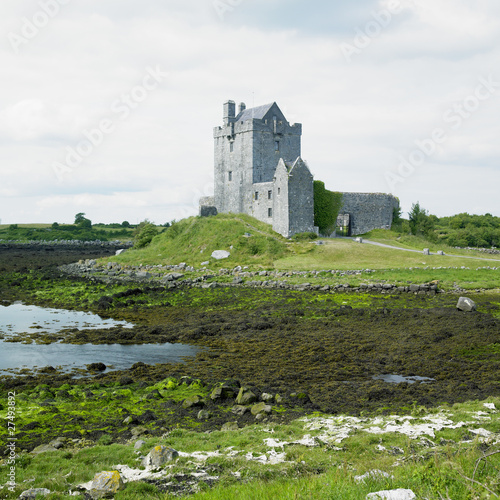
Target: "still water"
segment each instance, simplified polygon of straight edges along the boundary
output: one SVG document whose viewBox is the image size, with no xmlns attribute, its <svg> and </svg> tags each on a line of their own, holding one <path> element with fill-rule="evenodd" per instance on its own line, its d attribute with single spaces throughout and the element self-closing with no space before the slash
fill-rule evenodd
<svg viewBox="0 0 500 500">
<path fill-rule="evenodd" d="M 127 369 L 133 364 L 141 361 L 148 364 L 181 362 L 183 358 L 195 356 L 201 349 L 197 347 L 180 344 L 100 345 L 87 344 L 81 345 L 54 343 L 46 345 L 6 342 L 5 340 L 17 334 L 30 333 L 47 333 L 56 334 L 65 329 L 76 328 L 80 330 L 116 327 L 131 328 L 135 326 L 127 322 L 101 318 L 95 314 L 78 311 L 45 308 L 17 303 L 7 306 L 0 306 L 0 334 L 5 338 L 0 341 L 0 375 L 11 369 L 30 368 L 49 366 L 62 367 L 67 371 L 73 368 L 84 368 L 86 364 L 101 362 L 116 369 Z"/>
<path fill-rule="evenodd" d="M 381 380 L 388 383 L 401 383 L 406 382 L 410 384 L 417 382 L 429 383 L 435 380 L 434 378 L 425 377 L 419 376 L 407 376 L 407 377 L 395 374 L 387 374 L 385 375 L 373 376 L 373 380 Z"/>
</svg>

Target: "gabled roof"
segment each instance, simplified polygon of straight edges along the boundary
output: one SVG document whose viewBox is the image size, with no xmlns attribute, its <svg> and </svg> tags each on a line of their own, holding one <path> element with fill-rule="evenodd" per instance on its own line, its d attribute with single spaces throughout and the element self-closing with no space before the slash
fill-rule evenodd
<svg viewBox="0 0 500 500">
<path fill-rule="evenodd" d="M 301 170 L 301 169 L 305 170 L 308 174 L 312 176 L 312 175 L 308 166 L 306 162 L 299 156 L 295 161 L 289 170 L 289 172 L 292 176 L 294 170 Z"/>
<path fill-rule="evenodd" d="M 274 106 L 276 108 L 275 113 L 278 116 L 280 116 L 280 119 L 285 119 L 283 114 L 276 103 L 277 102 L 272 103 L 252 108 L 246 109 L 235 117 L 236 121 L 244 121 L 254 119 L 259 119 L 261 120 L 265 118 Z"/>
<path fill-rule="evenodd" d="M 285 161 L 281 157 L 278 164 L 278 166 L 282 166 L 287 172 L 290 176 L 291 175 L 294 169 L 305 169 L 308 173 L 312 175 L 308 166 L 306 162 L 299 156 L 295 161 Z"/>
</svg>

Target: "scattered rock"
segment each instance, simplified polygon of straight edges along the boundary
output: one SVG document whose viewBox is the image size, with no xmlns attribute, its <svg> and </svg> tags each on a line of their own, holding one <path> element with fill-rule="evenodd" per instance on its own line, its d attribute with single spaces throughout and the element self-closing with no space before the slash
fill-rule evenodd
<svg viewBox="0 0 500 500">
<path fill-rule="evenodd" d="M 206 420 L 210 418 L 210 413 L 206 410 L 200 410 L 197 415 L 197 419 L 200 420 Z"/>
<path fill-rule="evenodd" d="M 123 377 L 121 377 L 118 381 L 121 386 L 129 385 L 134 383 L 133 379 L 131 377 L 125 376 Z"/>
<path fill-rule="evenodd" d="M 31 451 L 32 454 L 37 455 L 43 453 L 57 451 L 57 448 L 49 444 L 45 444 L 47 445 L 41 445 L 35 448 Z"/>
<path fill-rule="evenodd" d="M 153 399 L 161 399 L 162 397 L 161 393 L 156 389 L 155 389 L 146 395 L 146 399 L 150 400 Z"/>
<path fill-rule="evenodd" d="M 134 445 L 134 449 L 140 449 L 145 443 L 146 442 L 142 440 L 138 440 Z"/>
<path fill-rule="evenodd" d="M 444 251 L 440 250 L 438 252 L 437 250 L 437 255 L 443 256 L 445 255 Z"/>
<path fill-rule="evenodd" d="M 222 387 L 217 387 L 211 392 L 210 397 L 213 401 L 219 400 L 223 400 L 231 398 L 233 398 L 235 392 L 233 388 L 226 386 L 220 386 Z"/>
<path fill-rule="evenodd" d="M 134 427 L 131 431 L 131 433 L 133 437 L 137 437 L 149 433 L 149 430 L 146 428 L 142 426 L 136 426 L 138 427 Z"/>
<path fill-rule="evenodd" d="M 178 457 L 179 453 L 175 449 L 166 447 L 167 446 L 159 445 L 154 447 L 142 461 L 142 465 L 146 467 L 151 467 L 155 468 L 160 467 L 166 463 L 171 461 Z"/>
<path fill-rule="evenodd" d="M 183 401 L 182 406 L 185 410 L 190 408 L 199 406 L 203 406 L 204 404 L 203 399 L 198 396 L 193 396 L 189 398 L 188 398 Z"/>
<path fill-rule="evenodd" d="M 65 439 L 61 437 L 59 437 L 49 442 L 49 445 L 54 447 L 55 449 L 59 449 L 64 447 L 65 443 Z"/>
<path fill-rule="evenodd" d="M 385 490 L 368 494 L 366 497 L 366 500 L 411 500 L 416 499 L 416 495 L 412 490 L 406 489 L 398 489 L 394 490 Z"/>
<path fill-rule="evenodd" d="M 364 483 L 367 479 L 376 480 L 388 479 L 392 479 L 395 477 L 383 471 L 376 469 L 374 470 L 368 471 L 368 472 L 362 475 L 356 476 L 354 478 L 355 482 L 358 483 Z"/>
<path fill-rule="evenodd" d="M 240 429 L 237 422 L 227 422 L 221 427 L 221 431 L 225 432 L 228 431 L 232 431 Z"/>
<path fill-rule="evenodd" d="M 207 266 L 211 263 L 208 261 L 204 261 L 206 262 L 203 262 L 199 265 L 203 266 Z"/>
<path fill-rule="evenodd" d="M 269 413 L 272 411 L 272 407 L 264 402 L 260 402 L 252 406 L 251 411 L 252 415 L 256 416 L 262 413 Z"/>
<path fill-rule="evenodd" d="M 245 387 L 241 387 L 238 394 L 236 398 L 236 403 L 239 405 L 243 405 L 250 404 L 256 401 L 257 399 L 256 395 L 248 389 Z"/>
<path fill-rule="evenodd" d="M 389 451 L 390 454 L 394 456 L 403 455 L 404 455 L 404 451 L 402 448 L 398 447 L 396 447 L 392 446 Z"/>
<path fill-rule="evenodd" d="M 472 300 L 468 298 L 464 297 L 460 297 L 457 304 L 456 308 L 459 310 L 466 312 L 471 312 L 476 311 L 477 307 L 475 302 Z"/>
<path fill-rule="evenodd" d="M 261 396 L 261 400 L 265 402 L 268 402 L 273 400 L 274 399 L 273 395 L 267 393 L 263 393 Z"/>
<path fill-rule="evenodd" d="M 19 497 L 19 499 L 25 499 L 29 500 L 34 499 L 38 496 L 45 496 L 50 494 L 50 490 L 49 490 L 45 488 L 31 488 L 31 489 L 23 491 Z"/>
<path fill-rule="evenodd" d="M 136 417 L 132 415 L 130 415 L 124 419 L 123 422 L 126 425 L 134 424 L 138 423 L 138 421 Z"/>
<path fill-rule="evenodd" d="M 167 274 L 164 279 L 168 281 L 176 281 L 183 278 L 184 276 L 183 274 L 174 272 L 174 273 Z"/>
<path fill-rule="evenodd" d="M 238 416 L 241 416 L 245 414 L 249 409 L 248 407 L 239 405 L 235 405 L 231 410 L 232 413 Z"/>
<path fill-rule="evenodd" d="M 105 371 L 107 367 L 106 366 L 104 363 L 100 362 L 96 363 L 94 363 L 88 364 L 86 366 L 87 370 L 92 371 Z"/>
</svg>

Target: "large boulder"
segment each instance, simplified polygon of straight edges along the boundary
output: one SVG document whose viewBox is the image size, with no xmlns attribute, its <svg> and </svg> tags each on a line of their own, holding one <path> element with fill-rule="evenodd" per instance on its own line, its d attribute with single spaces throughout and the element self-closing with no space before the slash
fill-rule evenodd
<svg viewBox="0 0 500 500">
<path fill-rule="evenodd" d="M 168 462 L 172 461 L 179 456 L 178 452 L 172 448 L 169 448 L 162 445 L 159 445 L 154 447 L 142 461 L 142 465 L 146 467 L 151 467 L 155 468 L 160 467 Z"/>
<path fill-rule="evenodd" d="M 230 252 L 223 250 L 215 250 L 211 255 L 213 259 L 219 260 L 228 258 L 230 256 Z"/>
<path fill-rule="evenodd" d="M 472 300 L 468 298 L 464 297 L 460 297 L 457 304 L 457 309 L 463 311 L 467 312 L 471 312 L 476 311 L 477 307 L 475 302 Z"/>
<path fill-rule="evenodd" d="M 95 475 L 90 488 L 90 493 L 93 498 L 103 498 L 115 494 L 125 486 L 121 477 L 118 471 L 104 471 Z"/>
</svg>

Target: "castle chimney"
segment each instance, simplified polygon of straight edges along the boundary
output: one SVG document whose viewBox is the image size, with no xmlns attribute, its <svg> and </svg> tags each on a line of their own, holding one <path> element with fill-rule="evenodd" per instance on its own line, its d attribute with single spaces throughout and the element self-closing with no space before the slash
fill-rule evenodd
<svg viewBox="0 0 500 500">
<path fill-rule="evenodd" d="M 225 125 L 228 125 L 235 117 L 235 102 L 231 100 L 230 100 L 226 102 L 225 101 L 223 108 L 223 117 Z"/>
<path fill-rule="evenodd" d="M 246 108 L 246 104 L 243 102 L 242 101 L 239 105 L 239 113 L 242 113 Z"/>
</svg>

